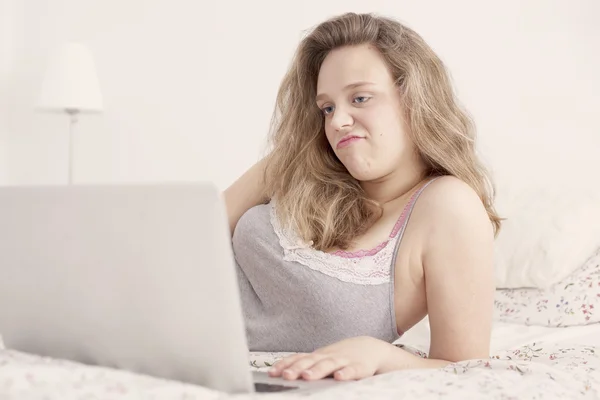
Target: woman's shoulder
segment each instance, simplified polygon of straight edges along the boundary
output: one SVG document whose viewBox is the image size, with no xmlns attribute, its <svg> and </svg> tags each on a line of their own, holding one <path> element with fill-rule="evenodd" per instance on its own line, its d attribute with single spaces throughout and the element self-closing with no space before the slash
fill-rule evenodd
<svg viewBox="0 0 600 400">
<path fill-rule="evenodd" d="M 461 203 L 467 201 L 473 205 L 478 203 L 483 205 L 479 196 L 473 188 L 464 181 L 452 175 L 444 175 L 432 179 L 432 181 L 424 191 L 421 196 L 423 202 L 426 202 L 433 206 L 442 207 L 448 204 L 448 202 L 453 202 L 457 201 Z"/>
<path fill-rule="evenodd" d="M 269 202 L 262 203 L 251 207 L 241 215 L 236 225 L 234 232 L 234 237 L 242 235 L 245 236 L 252 236 L 260 233 L 266 229 L 270 229 L 270 221 L 272 204 Z"/>
<path fill-rule="evenodd" d="M 430 183 L 426 189 L 422 192 L 415 208 L 420 220 L 427 227 L 427 236 L 431 238 L 433 233 L 452 233 L 459 229 L 469 229 L 481 234 L 493 233 L 493 227 L 481 198 L 473 188 L 461 179 L 448 175 L 439 177 Z"/>
</svg>

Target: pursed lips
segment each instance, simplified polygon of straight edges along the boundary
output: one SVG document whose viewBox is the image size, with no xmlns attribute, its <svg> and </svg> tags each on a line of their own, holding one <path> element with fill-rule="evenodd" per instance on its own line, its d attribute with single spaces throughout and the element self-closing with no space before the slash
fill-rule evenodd
<svg viewBox="0 0 600 400">
<path fill-rule="evenodd" d="M 338 148 L 345 147 L 345 146 L 350 144 L 353 141 L 355 141 L 359 139 L 363 139 L 365 138 L 357 135 L 346 135 L 338 142 L 337 147 Z"/>
</svg>

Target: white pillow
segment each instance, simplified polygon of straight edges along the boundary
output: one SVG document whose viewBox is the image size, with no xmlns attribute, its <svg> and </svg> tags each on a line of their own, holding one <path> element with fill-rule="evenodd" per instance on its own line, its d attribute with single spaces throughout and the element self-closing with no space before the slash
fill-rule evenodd
<svg viewBox="0 0 600 400">
<path fill-rule="evenodd" d="M 549 327 L 565 327 L 587 325 L 600 323 L 600 250 L 568 277 L 546 289 L 515 289 L 497 290 L 495 296 L 495 320 L 508 323 Z"/>
<path fill-rule="evenodd" d="M 534 179 L 516 179 L 498 184 L 497 205 L 499 213 L 506 218 L 496 242 L 495 255 L 496 287 L 501 288 L 546 288 L 564 279 L 585 263 L 600 246 L 600 185 L 592 179 L 557 179 L 554 183 L 538 181 Z"/>
</svg>

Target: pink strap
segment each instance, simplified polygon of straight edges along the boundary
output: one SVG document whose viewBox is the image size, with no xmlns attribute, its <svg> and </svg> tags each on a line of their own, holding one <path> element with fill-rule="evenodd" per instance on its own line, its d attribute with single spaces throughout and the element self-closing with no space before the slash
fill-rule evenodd
<svg viewBox="0 0 600 400">
<path fill-rule="evenodd" d="M 394 226 L 387 240 L 381 243 L 377 246 L 369 250 L 359 250 L 352 252 L 341 250 L 334 251 L 330 254 L 346 258 L 360 258 L 368 256 L 373 256 L 383 249 L 398 233 L 406 223 L 411 211 L 419 196 L 426 187 L 438 177 L 429 180 L 416 191 L 413 194 L 405 206 L 400 216 Z"/>
</svg>

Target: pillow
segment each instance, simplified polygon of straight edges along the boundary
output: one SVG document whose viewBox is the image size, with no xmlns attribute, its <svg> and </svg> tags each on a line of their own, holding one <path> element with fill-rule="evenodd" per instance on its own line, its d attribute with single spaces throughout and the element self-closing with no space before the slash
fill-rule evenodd
<svg viewBox="0 0 600 400">
<path fill-rule="evenodd" d="M 495 298 L 495 319 L 504 322 L 552 327 L 565 327 L 591 324 L 600 322 L 600 250 L 598 250 L 587 262 L 564 280 L 544 290 L 540 289 L 511 289 L 497 290 Z"/>
<path fill-rule="evenodd" d="M 512 183 L 497 186 L 497 208 L 500 216 L 505 218 L 495 244 L 495 279 L 497 288 L 547 288 L 565 279 L 582 265 L 600 246 L 600 187 L 591 180 L 581 179 L 562 179 L 551 182 L 543 182 L 532 179 L 521 179 L 522 184 L 515 178 Z"/>
</svg>

